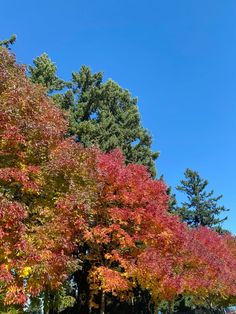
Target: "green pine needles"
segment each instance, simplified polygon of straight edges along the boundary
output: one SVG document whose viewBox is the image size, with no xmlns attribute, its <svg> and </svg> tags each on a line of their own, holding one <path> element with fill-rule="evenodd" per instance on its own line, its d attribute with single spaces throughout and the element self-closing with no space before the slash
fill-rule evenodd
<svg viewBox="0 0 236 314">
<path fill-rule="evenodd" d="M 77 140 L 86 147 L 95 146 L 99 146 L 104 152 L 108 152 L 116 148 L 120 148 L 125 156 L 127 163 L 136 163 L 144 165 L 148 168 L 152 176 L 156 176 L 155 160 L 160 154 L 151 150 L 152 140 L 150 133 L 141 125 L 140 115 L 138 110 L 137 99 L 132 97 L 129 91 L 121 87 L 115 82 L 111 80 L 103 82 L 103 74 L 99 72 L 93 74 L 88 66 L 82 66 L 79 72 L 72 73 L 72 82 L 68 83 L 58 78 L 56 74 L 56 66 L 45 53 L 33 61 L 34 65 L 29 67 L 29 71 L 30 77 L 33 82 L 42 84 L 51 95 L 57 105 L 69 112 L 70 122 L 68 133 L 77 136 Z M 61 91 L 67 86 L 67 90 L 56 94 L 55 91 Z"/>
<path fill-rule="evenodd" d="M 190 169 L 187 169 L 184 174 L 186 179 L 181 180 L 181 184 L 175 189 L 186 194 L 187 201 L 183 202 L 181 207 L 177 208 L 175 213 L 181 216 L 182 220 L 192 227 L 205 226 L 221 231 L 221 223 L 225 221 L 227 217 L 223 218 L 219 216 L 224 212 L 229 210 L 222 206 L 218 205 L 218 201 L 222 198 L 222 195 L 218 196 L 214 196 L 214 191 L 207 192 L 206 190 L 208 183 L 208 181 L 201 178 L 198 172 L 194 171 Z"/>
</svg>

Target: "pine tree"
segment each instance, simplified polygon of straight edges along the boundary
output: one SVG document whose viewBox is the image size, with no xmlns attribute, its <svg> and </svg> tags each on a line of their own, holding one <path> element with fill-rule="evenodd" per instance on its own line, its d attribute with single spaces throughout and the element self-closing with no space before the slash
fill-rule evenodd
<svg viewBox="0 0 236 314">
<path fill-rule="evenodd" d="M 0 42 L 0 47 L 4 47 L 10 50 L 10 46 L 14 44 L 16 40 L 16 35 L 12 35 L 9 39 L 1 41 Z"/>
<path fill-rule="evenodd" d="M 137 99 L 132 97 L 129 91 L 122 88 L 115 82 L 110 80 L 104 83 L 102 82 L 103 76 L 101 72 L 92 74 L 90 69 L 83 65 L 78 73 L 73 73 L 73 88 L 75 96 L 75 102 L 71 112 L 71 133 L 78 135 L 78 141 L 82 143 L 87 147 L 93 145 L 98 145 L 103 151 L 108 152 L 116 148 L 120 148 L 125 156 L 127 163 L 136 163 L 146 165 L 153 177 L 156 175 L 155 164 L 155 160 L 159 154 L 151 151 L 151 147 L 152 141 L 151 136 L 147 130 L 142 127 L 137 104 Z"/>
<path fill-rule="evenodd" d="M 229 211 L 225 207 L 217 204 L 219 200 L 223 197 L 222 195 L 218 196 L 213 196 L 214 191 L 207 192 L 206 188 L 208 184 L 208 181 L 201 178 L 198 172 L 194 171 L 190 169 L 187 169 L 184 174 L 185 176 L 185 180 L 181 180 L 181 185 L 177 186 L 176 189 L 181 192 L 185 193 L 188 201 L 182 203 L 182 207 L 176 209 L 176 213 L 179 214 L 183 221 L 184 221 L 189 225 L 193 227 L 206 226 L 211 228 L 220 230 L 220 224 L 225 221 L 228 217 L 220 218 L 219 215 L 225 211 Z"/>
<path fill-rule="evenodd" d="M 137 103 L 137 99 L 132 97 L 129 91 L 122 88 L 112 80 L 103 83 L 103 74 L 99 72 L 93 74 L 88 66 L 82 66 L 79 72 L 72 73 L 72 82 L 71 84 L 58 78 L 56 74 L 57 67 L 45 53 L 33 60 L 34 66 L 29 66 L 29 74 L 33 82 L 43 84 L 58 106 L 70 112 L 70 118 L 69 135 L 77 135 L 77 140 L 86 147 L 95 146 L 99 146 L 103 151 L 108 152 L 116 148 L 120 148 L 125 156 L 127 163 L 136 163 L 146 165 L 153 177 L 156 175 L 155 161 L 159 154 L 158 152 L 151 152 L 152 139 L 150 134 L 141 124 Z M 61 90 L 66 87 L 70 87 L 63 93 L 54 93 Z"/>
<path fill-rule="evenodd" d="M 56 75 L 57 69 L 56 65 L 52 61 L 45 52 L 42 55 L 38 57 L 34 60 L 33 61 L 34 66 L 29 66 L 29 75 L 33 83 L 37 83 L 42 85 L 46 87 L 46 88 L 49 94 L 55 91 L 60 91 L 69 85 L 68 84 L 68 83 L 61 79 Z"/>
</svg>

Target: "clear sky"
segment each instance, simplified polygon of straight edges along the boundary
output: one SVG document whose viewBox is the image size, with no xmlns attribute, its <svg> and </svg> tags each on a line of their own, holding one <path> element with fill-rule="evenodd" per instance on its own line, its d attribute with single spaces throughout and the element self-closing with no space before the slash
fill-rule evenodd
<svg viewBox="0 0 236 314">
<path fill-rule="evenodd" d="M 168 184 L 176 186 L 183 175 L 184 170 L 188 167 L 198 171 L 205 178 L 209 179 L 209 188 L 214 189 L 216 194 L 223 194 L 222 204 L 231 209 L 228 215 L 230 220 L 224 225 L 236 234 L 236 144 L 235 131 L 236 109 L 236 0 L 230 0 L 96 0 L 59 0 L 21 1 L 13 0 L 1 2 L 0 39 L 6 39 L 12 34 L 17 34 L 18 38 L 13 50 L 16 54 L 19 62 L 30 64 L 33 58 L 46 51 L 57 65 L 59 74 L 62 78 L 69 79 L 72 71 L 77 71 L 82 64 L 90 65 L 93 71 L 103 71 L 106 78 L 111 78 L 131 91 L 132 95 L 139 97 L 139 107 L 144 125 L 153 135 L 153 149 L 162 152 L 157 162 L 158 173 L 164 175 Z"/>
</svg>

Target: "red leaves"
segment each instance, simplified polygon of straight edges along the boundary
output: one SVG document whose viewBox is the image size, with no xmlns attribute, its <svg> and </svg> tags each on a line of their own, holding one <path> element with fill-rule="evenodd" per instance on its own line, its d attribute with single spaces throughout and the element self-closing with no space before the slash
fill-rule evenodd
<svg viewBox="0 0 236 314">
<path fill-rule="evenodd" d="M 8 288 L 6 295 L 6 299 L 5 303 L 6 305 L 13 304 L 25 304 L 27 300 L 27 297 L 24 290 L 25 290 L 22 283 L 22 286 L 20 287 L 16 285 L 14 285 Z"/>
<path fill-rule="evenodd" d="M 0 252 L 1 286 L 5 295 L 5 303 L 25 303 L 27 291 L 33 294 L 38 293 L 49 283 L 58 287 L 58 282 L 65 280 L 67 273 L 67 268 L 70 258 L 63 253 L 63 245 L 58 245 L 56 235 L 65 236 L 60 232 L 53 236 L 47 224 L 43 224 L 34 218 L 39 203 L 43 204 L 46 196 L 41 194 L 43 190 L 43 175 L 41 167 L 48 158 L 49 151 L 58 145 L 63 138 L 67 124 L 61 112 L 49 101 L 41 87 L 32 85 L 26 76 L 24 68 L 17 66 L 13 57 L 5 50 L 1 48 L 0 53 L 0 184 Z M 34 228 L 38 232 L 37 236 L 46 241 L 41 246 L 37 246 L 33 232 Z M 27 284 L 23 282 L 23 277 L 27 277 Z M 43 272 L 48 278 L 44 280 L 42 274 Z M 45 222 L 46 218 L 44 214 L 41 219 Z M 67 252 L 71 252 L 72 244 Z M 47 272 L 51 272 L 49 278 Z"/>
<path fill-rule="evenodd" d="M 191 284 L 191 279 L 196 283 L 192 286 L 188 284 L 188 289 L 195 293 L 204 289 L 209 294 L 214 296 L 236 295 L 236 288 L 235 284 L 236 274 L 236 261 L 233 257 L 231 252 L 227 246 L 225 238 L 230 237 L 228 236 L 221 235 L 209 229 L 201 227 L 197 229 L 191 230 L 188 254 L 189 254 L 188 259 L 192 267 L 192 273 L 190 274 L 186 273 L 185 281 L 187 278 Z"/>
<path fill-rule="evenodd" d="M 58 144 L 66 130 L 66 123 L 61 112 L 54 106 L 49 101 L 41 87 L 31 84 L 24 73 L 24 69 L 16 65 L 13 57 L 9 55 L 7 51 L 1 49 L 0 54 L 0 71 L 1 75 L 0 86 L 0 119 L 1 153 L 10 154 L 18 157 L 21 152 L 21 162 L 28 160 L 27 164 L 31 161 L 38 162 L 45 158 L 49 149 Z"/>
<path fill-rule="evenodd" d="M 236 239 L 229 235 L 222 236 L 206 228 L 190 229 L 180 222 L 178 218 L 167 213 L 168 201 L 165 183 L 152 179 L 143 165 L 125 165 L 124 158 L 118 149 L 106 155 L 96 149 L 86 149 L 79 145 L 72 139 L 63 139 L 66 123 L 61 112 L 49 101 L 41 87 L 32 85 L 25 76 L 24 69 L 16 65 L 13 57 L 1 48 L 0 53 L 0 184 L 0 271 L 1 291 L 5 296 L 5 303 L 25 303 L 27 295 L 36 295 L 45 289 L 57 289 L 74 270 L 78 269 L 78 256 L 83 264 L 90 265 L 89 282 L 92 295 L 109 292 L 121 298 L 125 297 L 138 282 L 143 289 L 148 289 L 156 300 L 172 300 L 179 295 L 191 295 L 199 299 L 209 297 L 213 300 L 227 296 L 236 296 Z"/>
<path fill-rule="evenodd" d="M 166 210 L 167 206 L 168 197 L 167 197 L 165 184 L 161 181 L 152 180 L 145 166 L 137 165 L 132 165 L 125 166 L 124 162 L 124 158 L 119 150 L 116 150 L 107 154 L 99 153 L 97 166 L 99 175 L 98 180 L 106 184 L 103 192 L 105 197 L 104 201 L 108 201 L 111 203 L 121 202 L 128 207 L 142 207 L 142 205 L 152 207 L 150 210 Z"/>
<path fill-rule="evenodd" d="M 1 180 L 8 183 L 11 185 L 21 184 L 19 185 L 24 189 L 30 190 L 36 192 L 39 188 L 38 184 L 31 179 L 33 173 L 33 175 L 34 175 L 38 173 L 38 168 L 36 167 L 28 166 L 30 167 L 25 167 L 25 169 L 20 169 L 11 167 L 8 167 L 0 169 L 0 180 Z"/>
<path fill-rule="evenodd" d="M 23 300 L 21 292 L 14 294 L 17 290 L 18 284 L 15 280 L 12 270 L 13 269 L 17 270 L 20 265 L 20 259 L 18 258 L 19 252 L 26 249 L 25 236 L 26 229 L 23 222 L 27 215 L 25 210 L 22 205 L 16 202 L 7 200 L 4 196 L 0 194 L 0 265 L 1 273 L 0 275 L 1 285 L 7 293 L 5 299 L 5 303 L 10 303 L 14 301 L 16 303 L 25 302 L 26 299 Z"/>
</svg>

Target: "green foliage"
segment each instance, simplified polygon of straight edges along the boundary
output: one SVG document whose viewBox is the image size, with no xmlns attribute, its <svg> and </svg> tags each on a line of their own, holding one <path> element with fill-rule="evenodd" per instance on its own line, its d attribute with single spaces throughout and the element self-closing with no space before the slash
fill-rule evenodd
<svg viewBox="0 0 236 314">
<path fill-rule="evenodd" d="M 6 308 L 6 306 L 2 309 L 0 309 L 0 314 L 18 314 L 23 313 L 21 312 L 13 306 L 7 306 Z"/>
<path fill-rule="evenodd" d="M 158 153 L 150 151 L 152 142 L 151 136 L 148 131 L 141 126 L 140 115 L 138 109 L 136 98 L 132 98 L 130 92 L 120 87 L 118 84 L 111 80 L 104 83 L 102 81 L 103 77 L 101 72 L 92 74 L 90 69 L 83 65 L 78 73 L 73 73 L 73 89 L 75 96 L 74 104 L 71 108 L 70 125 L 70 132 L 78 136 L 78 140 L 87 147 L 94 145 L 98 145 L 103 151 L 108 152 L 116 148 L 120 148 L 125 156 L 127 163 L 137 163 L 147 166 L 153 176 L 156 174 L 154 161 L 158 157 Z"/>
<path fill-rule="evenodd" d="M 51 60 L 46 53 L 43 53 L 42 55 L 36 58 L 33 62 L 34 66 L 29 66 L 29 75 L 33 83 L 37 83 L 42 85 L 46 87 L 47 91 L 50 93 L 54 91 L 59 91 L 63 89 L 68 86 L 68 83 L 61 79 L 57 77 L 56 72 L 57 72 L 57 68 L 56 66 Z"/>
<path fill-rule="evenodd" d="M 64 110 L 68 110 L 73 106 L 74 100 L 74 95 L 71 89 L 69 89 L 64 93 L 60 93 L 54 94 L 50 97 L 52 97 L 55 104 L 60 108 Z"/>
<path fill-rule="evenodd" d="M 187 169 L 184 174 L 185 176 L 185 180 L 181 180 L 181 185 L 177 186 L 176 190 L 183 192 L 186 196 L 188 201 L 182 203 L 182 207 L 176 209 L 175 212 L 188 224 L 193 227 L 204 226 L 220 230 L 220 224 L 228 218 L 220 218 L 219 215 L 225 211 L 229 211 L 225 207 L 217 204 L 222 197 L 222 195 L 215 197 L 213 195 L 214 191 L 207 192 L 206 188 L 208 184 L 208 181 L 201 178 L 197 172 L 190 169 Z"/>
<path fill-rule="evenodd" d="M 2 293 L 0 293 L 0 314 L 20 314 L 19 308 L 18 310 L 17 307 L 19 306 L 15 305 L 17 306 L 11 305 L 5 305 L 4 302 L 4 294 Z M 1 288 L 2 290 L 2 287 Z"/>
<path fill-rule="evenodd" d="M 73 307 L 76 301 L 76 299 L 72 296 L 68 294 L 71 293 L 72 287 L 70 287 L 68 280 L 59 290 L 57 293 L 57 308 L 59 312 L 60 312 L 66 309 L 67 308 Z"/>
<path fill-rule="evenodd" d="M 77 140 L 86 147 L 94 146 L 99 146 L 103 151 L 108 152 L 116 148 L 120 148 L 125 156 L 127 163 L 135 163 L 142 164 L 148 167 L 153 177 L 156 175 L 155 160 L 159 154 L 151 151 L 152 138 L 148 131 L 142 127 L 136 98 L 132 98 L 128 90 L 121 88 L 118 84 L 111 80 L 103 83 L 103 74 L 100 72 L 93 74 L 87 66 L 82 66 L 79 72 L 72 73 L 72 82 L 71 84 L 60 79 L 56 76 L 56 66 L 46 54 L 42 54 L 33 61 L 34 65 L 29 67 L 29 73 L 31 80 L 35 83 L 39 83 L 46 87 L 47 91 L 52 94 L 52 97 L 57 106 L 70 112 L 70 118 L 69 135 L 77 135 Z M 71 87 L 63 93 L 53 93 L 58 90 L 61 90 L 66 87 Z"/>
<path fill-rule="evenodd" d="M 34 314 L 41 314 L 43 310 L 43 294 L 38 295 L 40 296 L 35 297 L 31 297 L 29 304 L 26 307 L 24 311 L 25 313 Z"/>
<path fill-rule="evenodd" d="M 10 46 L 14 44 L 16 40 L 17 36 L 16 38 L 16 35 L 12 35 L 9 39 L 1 41 L 0 42 L 0 47 L 4 47 L 10 50 Z"/>
</svg>

